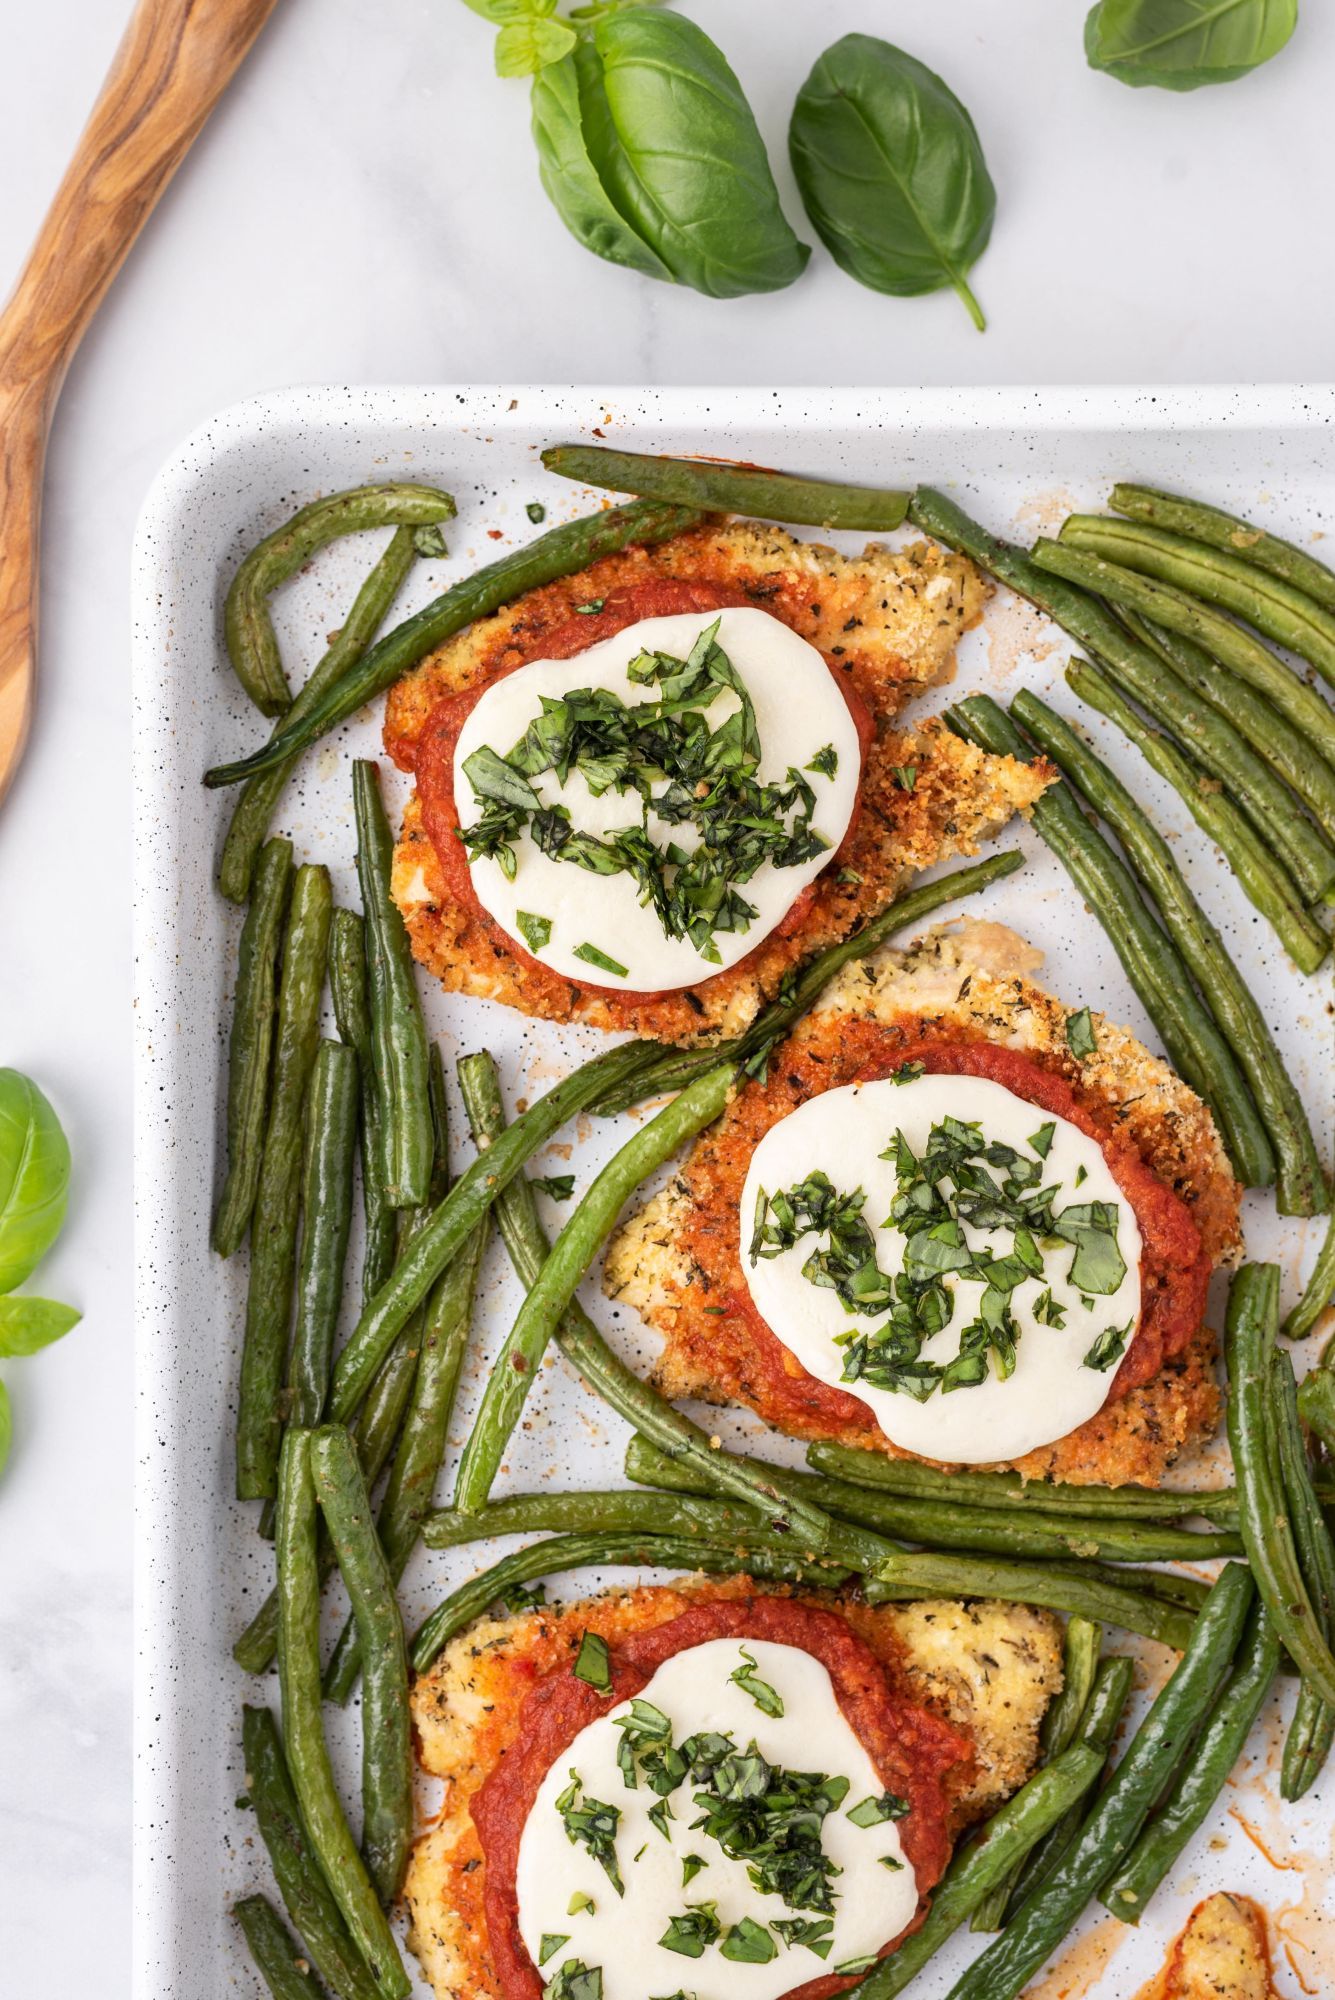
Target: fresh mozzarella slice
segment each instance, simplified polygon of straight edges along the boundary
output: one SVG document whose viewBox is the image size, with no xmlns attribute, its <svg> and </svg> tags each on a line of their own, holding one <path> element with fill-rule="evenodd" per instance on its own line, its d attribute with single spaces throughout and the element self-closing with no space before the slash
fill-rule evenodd
<svg viewBox="0 0 1335 2000">
<path fill-rule="evenodd" d="M 857 800 L 861 765 L 858 730 L 823 655 L 774 617 L 758 609 L 736 608 L 710 614 L 683 614 L 642 620 L 566 661 L 533 661 L 489 686 L 466 719 L 456 748 L 453 781 L 462 826 L 473 824 L 484 809 L 464 766 L 483 747 L 508 756 L 541 710 L 541 701 L 584 689 L 607 689 L 629 706 L 656 697 L 656 688 L 629 680 L 626 667 L 644 650 L 686 658 L 702 631 L 719 619 L 718 641 L 748 690 L 755 712 L 761 752 L 758 776 L 761 783 L 783 783 L 791 768 L 802 772 L 816 795 L 812 827 L 827 845 L 808 860 L 786 868 L 766 863 L 737 890 L 756 913 L 746 929 L 715 933 L 716 960 L 705 958 L 690 939 L 669 937 L 629 873 L 598 874 L 541 852 L 526 831 L 515 845 L 517 865 L 512 880 L 493 856 L 471 859 L 471 880 L 479 901 L 509 937 L 565 978 L 632 992 L 672 991 L 696 983 L 738 962 L 769 936 L 836 851 L 847 831 Z M 612 831 L 641 824 L 641 801 L 635 792 L 593 794 L 581 772 L 573 769 L 564 785 L 549 771 L 532 782 L 543 803 L 565 807 L 575 831 L 604 838 Z M 660 848 L 671 842 L 688 851 L 697 844 L 694 829 L 662 820 L 650 810 L 647 832 Z M 714 730 L 741 706 L 735 693 L 724 689 L 705 713 Z M 832 773 L 806 768 L 829 746 L 834 753 Z M 587 946 L 625 970 L 621 975 L 578 953 Z M 533 946 L 549 925 L 546 942 Z"/>
<path fill-rule="evenodd" d="M 847 1795 L 822 1821 L 823 1849 L 834 1865 L 832 1948 L 824 1958 L 769 1932 L 775 1955 L 766 1963 L 744 1962 L 723 1954 L 723 1936 L 745 1918 L 764 1927 L 805 1914 L 751 1884 L 744 1861 L 727 1858 L 718 1842 L 691 1823 L 700 1817 L 689 1776 L 670 1796 L 666 1834 L 649 1814 L 661 1801 L 642 1776 L 633 1790 L 618 1763 L 628 1702 L 583 1729 L 544 1778 L 521 1835 L 516 1878 L 520 1934 L 535 1965 L 543 1961 L 545 1940 L 563 1939 L 540 1966 L 549 1981 L 567 1959 L 601 1970 L 603 2000 L 639 2000 L 683 1990 L 707 2000 L 773 2000 L 843 1965 L 867 1960 L 911 1921 L 918 1902 L 917 1883 L 892 1817 L 861 1824 L 849 1816 L 886 1793 L 870 1757 L 842 1712 L 825 1666 L 799 1646 L 719 1638 L 676 1653 L 658 1668 L 638 1697 L 670 1719 L 674 1744 L 702 1731 L 729 1735 L 743 1754 L 753 1745 L 770 1765 L 847 1781 Z M 558 1803 L 570 1785 L 578 1775 L 581 1798 L 616 1808 L 615 1855 L 625 1894 L 619 1896 L 602 1864 L 569 1836 Z M 692 1960 L 660 1943 L 675 1918 L 705 1904 L 714 1904 L 721 1935 Z M 783 1715 L 769 1716 L 733 1677 L 748 1655 L 755 1675 L 782 1703 Z M 687 1872 L 682 1862 L 694 1854 L 705 1865 Z"/>
<path fill-rule="evenodd" d="M 1139 1322 L 1141 1235 L 1133 1212 L 1118 1187 L 1100 1146 L 1069 1122 L 1049 1115 L 991 1079 L 943 1074 L 841 1087 L 815 1096 L 769 1130 L 752 1154 L 739 1217 L 741 1262 L 753 1301 L 769 1328 L 809 1374 L 858 1398 L 893 1443 L 924 1458 L 972 1464 L 1007 1461 L 1071 1433 L 1104 1407 L 1120 1356 Z M 1030 1141 L 1047 1126 L 1040 1184 L 1057 1189 L 1054 1213 L 1102 1202 L 1116 1210 L 1115 1240 L 1126 1270 L 1114 1291 L 1091 1295 L 1069 1281 L 1076 1250 L 1072 1242 L 1041 1240 L 1042 1276 L 1027 1277 L 1008 1296 L 1017 1336 L 1014 1371 L 1003 1379 L 991 1355 L 984 1380 L 918 1399 L 905 1390 L 848 1378 L 849 1335 L 873 1334 L 890 1324 L 889 1308 L 870 1315 L 851 1311 L 834 1289 L 805 1277 L 803 1268 L 828 1239 L 809 1232 L 773 1256 L 751 1254 L 758 1199 L 795 1187 L 822 1171 L 842 1195 L 862 1191 L 877 1266 L 891 1279 L 903 1271 L 909 1238 L 887 1222 L 900 1185 L 892 1144 L 898 1131 L 921 1159 L 933 1128 L 949 1118 L 979 1125 L 983 1141 L 1008 1146 L 1028 1162 L 1040 1158 Z M 922 1344 L 920 1359 L 945 1366 L 959 1354 L 961 1332 L 977 1319 L 985 1284 L 969 1275 L 946 1272 L 941 1281 L 952 1300 L 951 1320 Z M 1005 1258 L 1014 1248 L 1014 1230 L 961 1224 L 966 1247 Z M 1088 1360 L 1103 1335 L 1102 1366 Z M 987 1170 L 1002 1180 L 1004 1167 Z"/>
</svg>

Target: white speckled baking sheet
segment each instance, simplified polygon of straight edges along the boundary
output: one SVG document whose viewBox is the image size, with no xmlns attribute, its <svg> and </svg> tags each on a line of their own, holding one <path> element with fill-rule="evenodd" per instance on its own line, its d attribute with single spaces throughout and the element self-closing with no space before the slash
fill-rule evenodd
<svg viewBox="0 0 1335 2000">
<path fill-rule="evenodd" d="M 225 663 L 220 636 L 222 593 L 240 552 L 313 496 L 374 478 L 405 476 L 442 482 L 460 502 L 447 561 L 421 563 L 400 608 L 410 610 L 469 569 L 533 534 L 524 503 L 541 499 L 552 523 L 588 509 L 590 495 L 540 470 L 541 446 L 598 431 L 628 448 L 712 452 L 880 484 L 938 483 L 991 526 L 1029 538 L 1127 476 L 1203 495 L 1302 539 L 1335 528 L 1335 390 L 599 391 L 519 388 L 311 389 L 263 397 L 221 414 L 189 440 L 153 486 L 135 549 L 137 1489 L 135 1991 L 140 2000 L 205 2000 L 260 1991 L 225 1910 L 233 1897 L 267 1881 L 251 1818 L 238 1810 L 240 1703 L 277 1694 L 231 1664 L 230 1642 L 270 1586 L 271 1552 L 232 1497 L 231 1425 L 244 1296 L 244 1258 L 221 1265 L 206 1242 L 222 1134 L 223 1053 L 240 917 L 212 888 L 229 797 L 201 789 L 201 770 L 257 740 L 260 728 Z M 1248 1761 L 1136 1931 L 1092 1914 L 1037 1994 L 1131 2000 L 1198 1899 L 1220 1887 L 1254 1895 L 1271 1914 L 1280 1989 L 1289 1999 L 1335 1990 L 1332 1774 L 1297 1808 L 1281 1808 L 1273 1791 L 1287 1693 L 1259 1724 Z M 1266 1009 L 1314 1113 L 1327 1159 L 1331 1148 L 1330 978 L 1294 974 L 1188 817 L 1113 730 L 1084 712 L 1102 751 L 1153 807 Z M 1011 830 L 1032 856 L 1028 868 L 989 891 L 977 907 L 1022 931 L 1048 954 L 1043 980 L 1075 1006 L 1092 1003 L 1158 1045 L 1106 942 L 1053 861 L 1026 830 Z M 505 1488 L 616 1482 L 625 1433 L 556 1363 L 546 1369 L 504 1472 Z M 367 713 L 319 748 L 284 802 L 281 819 L 302 857 L 328 863 L 340 895 L 355 899 L 349 759 L 378 750 L 378 714 Z M 426 1006 L 447 1060 L 483 1043 L 496 1053 L 513 1097 L 542 1089 L 600 1039 L 531 1022 L 488 1003 L 429 993 Z M 1061 685 L 1062 637 L 1004 592 L 961 650 L 957 689 L 1056 688 L 1059 707 L 1077 706 Z M 274 608 L 290 659 L 309 664 L 340 620 L 380 538 L 360 537 L 333 547 L 280 593 Z M 518 1296 L 496 1253 L 487 1273 L 453 1444 L 465 1436 L 480 1374 L 507 1327 Z M 1269 1201 L 1248 1200 L 1250 1254 L 1280 1260 L 1291 1299 L 1319 1232 L 1277 1222 Z M 487 1557 L 470 1550 L 416 1558 L 404 1586 L 413 1619 Z M 581 1177 L 613 1147 L 615 1129 L 564 1133 L 542 1166 L 564 1166 L 568 1140 Z M 927 1969 L 913 1992 L 938 2000 L 977 1945 L 966 1934 Z M 642 1360 L 651 1342 L 587 1287 L 587 1303 L 627 1354 Z M 1160 1682 L 1169 1656 L 1145 1646 L 1144 1690 Z M 738 1437 L 757 1427 L 740 1418 L 720 1427 Z"/>
</svg>

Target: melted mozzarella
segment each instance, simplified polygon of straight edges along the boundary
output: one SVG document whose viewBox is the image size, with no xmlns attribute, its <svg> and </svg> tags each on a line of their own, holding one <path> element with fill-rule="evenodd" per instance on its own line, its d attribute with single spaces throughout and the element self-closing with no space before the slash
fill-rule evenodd
<svg viewBox="0 0 1335 2000">
<path fill-rule="evenodd" d="M 918 1901 L 916 1879 L 892 1819 L 859 1828 L 847 1818 L 850 1810 L 886 1790 L 867 1752 L 842 1713 L 826 1668 L 803 1649 L 773 1642 L 719 1639 L 680 1652 L 662 1664 L 639 1695 L 671 1718 L 675 1744 L 698 1732 L 730 1733 L 741 1752 L 753 1744 L 770 1764 L 850 1780 L 846 1799 L 823 1822 L 823 1848 L 837 1866 L 833 1947 L 824 1961 L 802 1946 L 783 1946 L 766 1965 L 725 1960 L 716 1942 L 692 1960 L 659 1944 L 672 1919 L 692 1906 L 714 1902 L 723 1930 L 747 1916 L 760 1923 L 802 1915 L 749 1883 L 744 1862 L 728 1859 L 716 1841 L 692 1827 L 694 1786 L 689 1778 L 669 1797 L 674 1815 L 666 1840 L 647 1815 L 658 1799 L 643 1782 L 630 1790 L 616 1761 L 622 1734 L 614 1719 L 631 1713 L 626 1702 L 584 1729 L 548 1771 L 522 1832 L 516 1878 L 521 1937 L 536 1965 L 545 1935 L 569 1938 L 540 1969 L 550 1981 L 568 1958 L 602 1970 L 604 2000 L 642 2000 L 683 1990 L 700 2000 L 774 2000 L 841 1964 L 872 1956 L 911 1921 Z M 621 1810 L 615 1847 L 626 1894 L 619 1898 L 601 1865 L 568 1839 L 556 1802 L 575 1770 L 586 1795 Z M 768 1717 L 729 1675 L 742 1664 L 742 1645 L 755 1661 L 755 1673 L 780 1694 L 784 1716 Z M 682 1859 L 697 1853 L 707 1864 L 683 1889 Z M 569 1915 L 571 1898 L 583 1892 L 595 1907 Z M 901 1863 L 896 1871 L 882 1865 L 882 1856 Z"/>
<path fill-rule="evenodd" d="M 927 1458 L 973 1464 L 1012 1460 L 1072 1432 L 1103 1408 L 1117 1370 L 1085 1366 L 1084 1357 L 1101 1331 L 1139 1323 L 1141 1235 L 1133 1213 L 1118 1187 L 1100 1146 L 1069 1122 L 1049 1115 L 995 1082 L 970 1076 L 927 1075 L 900 1085 L 888 1080 L 833 1089 L 809 1100 L 767 1132 L 752 1156 L 739 1216 L 741 1262 L 752 1298 L 769 1327 L 809 1374 L 858 1398 L 893 1444 Z M 808 1234 L 773 1258 L 751 1261 L 750 1248 L 758 1192 L 788 1190 L 819 1168 L 841 1193 L 866 1192 L 863 1217 L 872 1231 L 880 1270 L 892 1275 L 902 1268 L 907 1238 L 897 1229 L 883 1227 L 899 1185 L 893 1161 L 880 1158 L 899 1129 L 920 1158 L 932 1127 L 948 1117 L 981 1124 L 984 1139 L 1027 1153 L 1030 1136 L 1049 1121 L 1056 1126 L 1041 1181 L 1060 1190 L 1054 1208 L 1099 1201 L 1118 1205 L 1118 1245 L 1127 1268 L 1119 1288 L 1086 1308 L 1066 1277 L 1076 1251 L 1069 1244 L 1044 1251 L 1044 1277 L 1026 1279 L 1010 1296 L 1019 1332 L 1015 1371 L 1002 1380 L 991 1366 L 984 1382 L 918 1401 L 908 1394 L 843 1379 L 844 1353 L 837 1336 L 875 1329 L 886 1317 L 850 1313 L 832 1289 L 816 1286 L 802 1275 L 803 1263 L 827 1239 Z M 924 1359 L 945 1364 L 958 1353 L 960 1331 L 975 1317 L 983 1285 L 951 1274 L 942 1281 L 954 1295 L 953 1318 L 921 1349 Z M 1013 1232 L 963 1226 L 966 1243 L 1003 1257 L 1012 1250 Z M 1033 1304 L 1048 1288 L 1066 1311 L 1063 1328 L 1036 1321 Z"/>
<path fill-rule="evenodd" d="M 485 744 L 505 757 L 522 738 L 545 696 L 555 698 L 583 688 L 608 689 L 630 707 L 653 698 L 655 689 L 628 680 L 626 668 L 645 649 L 687 658 L 699 634 L 719 617 L 718 642 L 745 683 L 755 711 L 761 749 L 760 782 L 783 782 L 791 766 L 801 772 L 826 745 L 833 745 L 839 759 L 833 777 L 806 771 L 817 800 L 812 825 L 828 846 L 806 863 L 781 869 L 765 863 L 738 891 L 757 913 L 747 930 L 715 934 L 719 962 L 704 959 L 690 940 L 667 937 L 652 907 L 643 907 L 631 874 L 599 875 L 541 853 L 526 832 L 516 844 L 517 870 L 512 882 L 493 858 L 480 856 L 470 862 L 472 884 L 483 907 L 513 940 L 529 951 L 518 913 L 547 918 L 552 936 L 536 955 L 556 972 L 580 983 L 620 988 L 621 979 L 574 956 L 580 944 L 590 944 L 627 968 L 627 992 L 669 991 L 692 985 L 736 963 L 769 936 L 838 848 L 850 824 L 860 781 L 860 748 L 853 718 L 821 654 L 773 616 L 755 608 L 730 608 L 720 613 L 675 615 L 642 620 L 566 661 L 534 661 L 487 688 L 460 731 L 453 778 L 461 825 L 471 824 L 483 810 L 464 769 L 466 759 Z M 635 792 L 593 794 L 578 770 L 561 787 L 552 771 L 532 781 L 544 803 L 565 806 L 575 830 L 600 837 L 641 822 L 641 801 Z M 690 826 L 670 825 L 650 812 L 647 831 L 656 844 L 692 849 L 698 840 Z M 740 707 L 736 694 L 724 689 L 704 713 L 714 730 Z"/>
</svg>

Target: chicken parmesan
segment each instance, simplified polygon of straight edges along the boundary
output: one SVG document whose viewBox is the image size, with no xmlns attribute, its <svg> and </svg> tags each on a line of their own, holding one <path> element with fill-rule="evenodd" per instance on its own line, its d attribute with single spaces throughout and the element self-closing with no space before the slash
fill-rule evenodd
<svg viewBox="0 0 1335 2000">
<path fill-rule="evenodd" d="M 390 692 L 385 747 L 416 780 L 394 861 L 393 890 L 417 956 L 448 988 L 499 998 L 532 1014 L 682 1041 L 742 1029 L 795 965 L 881 910 L 911 873 L 948 855 L 970 852 L 1051 781 L 1049 767 L 981 753 L 933 723 L 908 733 L 891 726 L 907 699 L 950 674 L 956 642 L 981 611 L 986 587 L 965 560 L 928 545 L 849 558 L 751 522 L 699 527 L 654 548 L 626 550 L 526 596 L 447 643 Z"/>
<path fill-rule="evenodd" d="M 415 1850 L 407 1885 L 414 1947 L 440 2000 L 639 2000 L 680 1990 L 752 2000 L 833 2000 L 922 1919 L 958 1831 L 1021 1784 L 1037 1760 L 1038 1723 L 1061 1678 L 1060 1626 L 1051 1615 L 1016 1606 L 929 1603 L 871 1608 L 845 1597 L 764 1590 L 741 1578 L 652 1586 L 487 1622 L 460 1636 L 414 1689 L 414 1716 L 424 1766 L 446 1785 L 441 1812 Z"/>
<path fill-rule="evenodd" d="M 640 1311 L 665 1337 L 659 1377 L 670 1395 L 746 1402 L 777 1429 L 948 1465 L 1016 1466 L 1025 1476 L 1153 1485 L 1178 1455 L 1214 1432 L 1219 1412 L 1204 1305 L 1211 1270 L 1239 1254 L 1238 1191 L 1208 1109 L 1125 1031 L 1082 1009 L 1074 1016 L 1029 979 L 1037 956 L 1010 932 L 976 923 L 851 967 L 697 1145 L 678 1174 L 613 1240 L 604 1274 L 609 1293 Z"/>
</svg>

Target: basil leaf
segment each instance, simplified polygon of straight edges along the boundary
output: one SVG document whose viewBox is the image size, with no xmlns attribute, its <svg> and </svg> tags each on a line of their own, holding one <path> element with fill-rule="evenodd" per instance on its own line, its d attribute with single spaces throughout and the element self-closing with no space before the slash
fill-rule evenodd
<svg viewBox="0 0 1335 2000">
<path fill-rule="evenodd" d="M 629 976 L 628 968 L 609 956 L 596 946 L 587 941 L 574 948 L 572 955 L 601 970 L 623 978 Z"/>
<path fill-rule="evenodd" d="M 478 799 L 492 800 L 520 813 L 538 813 L 541 809 L 541 801 L 523 775 L 489 746 L 482 745 L 464 760 L 463 769 Z"/>
<path fill-rule="evenodd" d="M 532 75 L 563 59 L 575 45 L 576 32 L 567 22 L 538 16 L 501 27 L 495 46 L 495 66 L 497 75 L 503 77 Z"/>
<path fill-rule="evenodd" d="M 572 1173 L 563 1175 L 533 1176 L 529 1183 L 535 1190 L 545 1193 L 553 1200 L 560 1202 L 572 1199 L 576 1179 Z"/>
<path fill-rule="evenodd" d="M 30 1355 L 61 1338 L 79 1321 L 81 1314 L 75 1309 L 47 1299 L 24 1296 L 0 1297 L 0 1356 L 11 1357 Z"/>
<path fill-rule="evenodd" d="M 543 1934 L 540 1941 L 538 1960 L 539 1966 L 543 1966 L 557 1951 L 570 1942 L 570 1934 Z"/>
<path fill-rule="evenodd" d="M 68 1142 L 53 1108 L 34 1082 L 16 1070 L 0 1067 L 0 1293 L 9 1292 L 28 1277 L 59 1234 L 67 1206 L 70 1165 Z"/>
<path fill-rule="evenodd" d="M 796 237 L 783 214 L 764 145 L 748 103 L 722 52 L 699 27 L 681 15 L 634 8 L 600 19 L 576 51 L 582 136 L 588 160 L 612 209 L 673 281 L 720 299 L 781 289 L 799 277 L 811 253 Z"/>
<path fill-rule="evenodd" d="M 1051 1227 L 1053 1234 L 1076 1246 L 1076 1253 L 1068 1273 L 1068 1281 L 1081 1293 L 1108 1296 L 1116 1292 L 1126 1274 L 1126 1266 L 1117 1241 L 1119 1212 L 1117 1203 L 1095 1202 L 1069 1206 L 1054 1217 Z"/>
<path fill-rule="evenodd" d="M 773 1686 L 759 1676 L 755 1656 L 744 1647 L 740 1651 L 742 1664 L 729 1675 L 729 1681 L 747 1693 L 763 1713 L 774 1718 L 782 1718 L 785 1712 L 784 1702 Z"/>
<path fill-rule="evenodd" d="M 516 925 L 530 951 L 535 953 L 543 948 L 550 942 L 553 927 L 550 919 L 544 916 L 522 911 L 516 911 Z"/>
<path fill-rule="evenodd" d="M 590 42 L 582 37 L 571 54 L 535 75 L 531 103 L 531 127 L 538 154 L 541 184 L 565 225 L 580 244 L 603 259 L 670 283 L 674 275 L 650 246 L 623 219 L 605 191 L 589 154 L 582 127 L 580 78 L 587 72 L 599 70 L 598 57 Z"/>
<path fill-rule="evenodd" d="M 1121 1356 L 1134 1323 L 1130 1321 L 1125 1326 L 1106 1328 L 1100 1333 L 1083 1358 L 1083 1365 L 1099 1372 L 1106 1372 Z"/>
<path fill-rule="evenodd" d="M 847 1817 L 851 1823 L 861 1828 L 868 1828 L 889 1821 L 900 1820 L 908 1815 L 910 1808 L 909 1803 L 901 1796 L 888 1793 L 869 1797 L 848 1812 Z"/>
<path fill-rule="evenodd" d="M 1085 48 L 1089 65 L 1133 87 L 1157 87 L 1181 92 L 1236 80 L 1273 58 L 1287 44 L 1298 22 L 1298 0 L 1099 0 L 1085 19 Z"/>
<path fill-rule="evenodd" d="M 602 1693 L 608 1693 L 613 1685 L 609 1650 L 606 1640 L 599 1634 L 586 1630 L 582 1635 L 577 1657 L 572 1670 L 575 1677 Z"/>
<path fill-rule="evenodd" d="M 1080 1061 L 1096 1053 L 1098 1046 L 1090 1009 L 1086 1007 L 1077 1012 L 1066 1016 L 1065 1033 L 1070 1052 Z"/>
<path fill-rule="evenodd" d="M 767 1929 L 751 1917 L 745 1917 L 731 1927 L 720 1946 L 721 1957 L 733 1962 L 762 1964 L 771 1962 L 777 1954 L 778 1948 Z"/>
<path fill-rule="evenodd" d="M 975 127 L 966 109 L 937 75 L 913 57 L 876 37 L 851 33 L 820 56 L 797 97 L 790 128 L 790 155 L 809 219 L 840 267 L 863 284 L 894 296 L 915 296 L 953 286 L 981 331 L 986 323 L 966 276 L 989 242 L 997 200 Z"/>
</svg>

